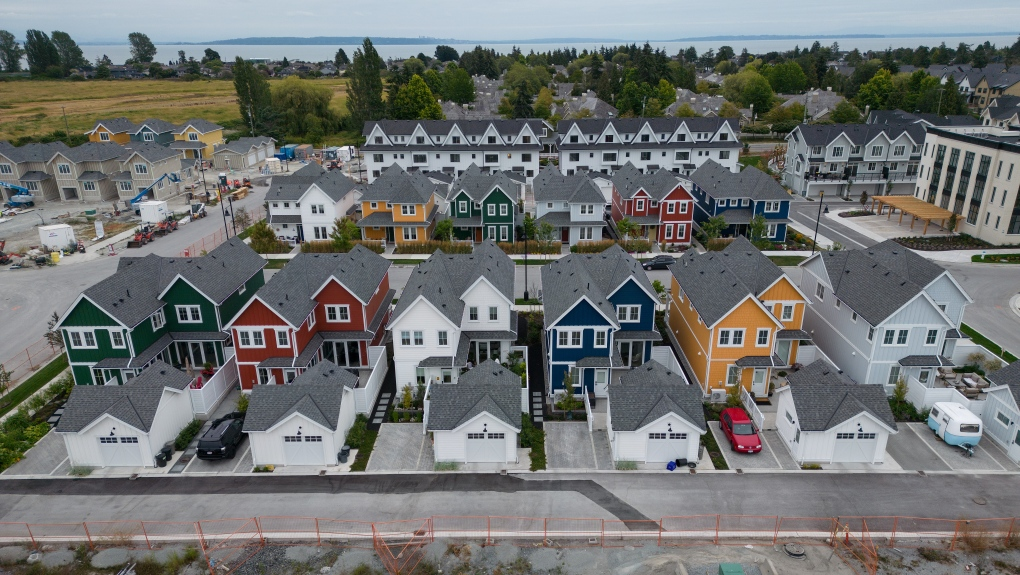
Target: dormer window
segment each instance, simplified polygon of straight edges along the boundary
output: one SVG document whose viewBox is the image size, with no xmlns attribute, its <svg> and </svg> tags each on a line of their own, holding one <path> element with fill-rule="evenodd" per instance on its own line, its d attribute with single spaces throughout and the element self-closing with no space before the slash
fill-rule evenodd
<svg viewBox="0 0 1020 575">
<path fill-rule="evenodd" d="M 728 139 L 728 134 L 726 133 L 720 133 L 719 137 L 719 141 L 727 141 Z"/>
<path fill-rule="evenodd" d="M 424 138 L 425 137 L 419 136 L 417 137 L 416 138 L 416 144 L 423 144 L 424 142 Z"/>
<path fill-rule="evenodd" d="M 610 143 L 611 143 L 614 141 L 614 137 L 611 135 L 606 135 L 605 138 L 605 142 Z"/>
<path fill-rule="evenodd" d="M 460 144 L 460 140 L 461 140 L 459 136 L 453 136 L 452 139 L 452 143 L 455 144 Z"/>
<path fill-rule="evenodd" d="M 488 136 L 487 141 L 488 144 L 496 144 L 496 137 L 494 136 Z"/>
<path fill-rule="evenodd" d="M 531 142 L 531 137 L 529 136 L 522 136 L 522 143 L 525 144 L 530 144 Z"/>
<path fill-rule="evenodd" d="M 383 142 L 383 138 L 380 136 L 376 136 L 374 139 L 375 144 L 382 144 Z"/>
<path fill-rule="evenodd" d="M 686 141 L 686 134 L 678 134 L 677 137 L 677 141 L 682 142 Z"/>
<path fill-rule="evenodd" d="M 578 136 L 576 135 L 571 135 L 570 138 L 570 143 L 578 143 Z"/>
<path fill-rule="evenodd" d="M 649 142 L 650 140 L 650 138 L 648 134 L 644 134 L 642 135 L 641 136 L 641 142 Z"/>
</svg>

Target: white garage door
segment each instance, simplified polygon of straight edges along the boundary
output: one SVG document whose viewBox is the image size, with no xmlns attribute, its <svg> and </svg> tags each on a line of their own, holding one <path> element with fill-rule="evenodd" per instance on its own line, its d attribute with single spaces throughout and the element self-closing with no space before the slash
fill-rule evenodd
<svg viewBox="0 0 1020 575">
<path fill-rule="evenodd" d="M 120 466 L 138 467 L 144 465 L 142 458 L 138 437 L 119 437 L 111 436 L 109 437 L 100 437 L 99 440 L 103 464 L 105 467 Z"/>
<path fill-rule="evenodd" d="M 504 433 L 467 433 L 467 462 L 506 462 L 506 441 Z"/>
<path fill-rule="evenodd" d="M 284 445 L 285 465 L 316 465 L 320 466 L 325 464 L 324 449 L 324 445 L 322 436 L 302 436 L 284 436 Z"/>
<path fill-rule="evenodd" d="M 247 165 L 250 166 L 254 166 L 257 162 L 256 157 L 257 159 L 257 156 L 255 152 L 248 154 L 247 159 Z"/>
<path fill-rule="evenodd" d="M 686 459 L 688 452 L 688 434 L 684 433 L 674 433 L 649 433 L 648 437 L 646 462 L 652 463 L 673 461 L 677 459 Z"/>
<path fill-rule="evenodd" d="M 878 440 L 875 433 L 837 433 L 833 457 L 833 462 L 857 462 L 870 463 L 874 461 L 878 445 Z"/>
</svg>

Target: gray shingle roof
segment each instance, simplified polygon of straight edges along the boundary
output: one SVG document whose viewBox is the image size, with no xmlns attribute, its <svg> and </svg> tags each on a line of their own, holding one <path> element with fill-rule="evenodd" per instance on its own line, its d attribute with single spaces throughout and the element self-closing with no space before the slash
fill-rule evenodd
<svg viewBox="0 0 1020 575">
<path fill-rule="evenodd" d="M 447 431 L 456 429 L 481 413 L 485 412 L 519 431 L 521 427 L 521 378 L 512 372 L 490 359 L 464 374 L 460 376 L 457 384 L 449 385 L 438 384 L 430 387 L 430 403 L 427 430 L 432 431 Z"/>
<path fill-rule="evenodd" d="M 217 130 L 223 129 L 222 127 L 212 122 L 202 119 L 193 118 L 184 122 L 175 130 L 174 134 L 183 134 L 189 126 L 204 134 Z"/>
<path fill-rule="evenodd" d="M 1020 96 L 1003 95 L 996 98 L 991 103 L 986 109 L 987 112 L 992 119 L 999 120 L 1005 120 L 1011 118 L 1020 112 Z"/>
<path fill-rule="evenodd" d="M 922 124 L 900 120 L 895 122 L 890 119 L 889 123 L 849 124 L 800 124 L 794 131 L 799 133 L 808 146 L 826 146 L 844 133 L 854 145 L 866 145 L 880 135 L 884 133 L 890 141 L 896 140 L 906 131 L 915 144 L 921 145 L 925 136 L 925 129 Z"/>
<path fill-rule="evenodd" d="M 712 160 L 708 160 L 689 175 L 692 181 L 709 195 L 715 198 L 749 198 L 756 201 L 777 200 L 790 200 L 790 194 L 772 177 L 759 169 L 752 166 L 745 167 L 740 173 L 732 173 L 726 168 Z"/>
<path fill-rule="evenodd" d="M 122 133 L 126 132 L 135 133 L 138 128 L 138 126 L 125 117 L 117 117 L 117 118 L 97 120 L 92 130 L 91 130 L 85 134 L 90 134 L 96 131 L 101 126 L 102 126 L 112 133 Z"/>
<path fill-rule="evenodd" d="M 270 279 L 256 294 L 263 303 L 293 325 L 299 327 L 315 307 L 317 302 L 310 297 L 331 277 L 335 278 L 362 301 L 368 302 L 388 272 L 389 261 L 361 245 L 356 245 L 349 253 L 325 254 L 301 253 Z"/>
<path fill-rule="evenodd" d="M 586 173 L 579 172 L 565 177 L 555 166 L 551 164 L 540 170 L 533 182 L 534 197 L 536 202 L 557 202 L 605 204 L 605 197 L 597 185 L 590 179 Z"/>
<path fill-rule="evenodd" d="M 309 368 L 288 385 L 260 385 L 253 388 L 245 418 L 243 432 L 260 432 L 268 430 L 281 421 L 295 414 L 299 414 L 330 430 L 336 431 L 343 395 L 343 387 L 353 388 L 357 387 L 358 377 L 347 370 L 325 360 Z"/>
<path fill-rule="evenodd" d="M 348 177 L 340 170 L 334 170 L 327 173 L 315 181 L 314 185 L 321 190 L 335 202 L 339 201 L 352 191 L 361 189 L 358 183 Z"/>
<path fill-rule="evenodd" d="M 259 137 L 244 137 L 222 144 L 218 144 L 214 146 L 214 154 L 226 151 L 232 152 L 238 154 L 245 154 L 268 143 L 272 144 L 275 140 L 270 137 L 261 136 Z"/>
<path fill-rule="evenodd" d="M 514 262 L 492 240 L 476 245 L 472 254 L 447 254 L 439 250 L 414 269 L 400 297 L 391 317 L 399 318 L 410 305 L 420 296 L 428 301 L 455 324 L 460 325 L 463 314 L 464 303 L 459 297 L 482 276 L 499 292 L 510 301 L 514 301 L 514 287 L 515 275 Z"/>
<path fill-rule="evenodd" d="M 696 251 L 689 251 L 669 268 L 679 285 L 707 326 L 713 326 L 742 300 L 749 296 L 756 297 L 783 275 L 782 270 L 766 257 L 743 236 L 736 238 L 723 252 L 707 252 L 699 255 Z"/>
<path fill-rule="evenodd" d="M 636 431 L 672 412 L 689 423 L 703 433 L 707 430 L 703 407 L 703 394 L 699 386 L 690 386 L 681 375 L 673 373 L 657 362 L 652 361 L 625 372 L 617 383 L 609 386 L 609 400 L 612 427 L 614 431 Z"/>
<path fill-rule="evenodd" d="M 452 182 L 449 193 L 448 198 L 452 199 L 464 191 L 473 201 L 479 201 L 497 187 L 503 191 L 511 200 L 515 200 L 520 186 L 502 171 L 497 171 L 493 173 L 485 173 L 473 162 L 461 175 Z"/>
<path fill-rule="evenodd" d="M 1020 406 L 1020 361 L 1016 361 L 996 371 L 988 373 L 985 378 L 996 385 L 1003 386 L 1008 386 L 1015 402 Z"/>
<path fill-rule="evenodd" d="M 649 294 L 655 293 L 646 275 L 638 262 L 618 245 L 614 244 L 599 254 L 571 254 L 542 268 L 543 300 L 546 328 L 585 296 L 617 326 L 615 309 L 607 297 L 629 278 L 633 278 Z"/>
<path fill-rule="evenodd" d="M 584 135 L 600 135 L 611 124 L 618 134 L 635 134 L 647 124 L 656 133 L 674 133 L 684 125 L 692 132 L 707 132 L 716 133 L 727 123 L 734 132 L 739 132 L 738 120 L 734 118 L 704 117 L 688 118 L 663 117 L 652 118 L 637 117 L 631 118 L 587 119 L 561 120 L 557 125 L 558 136 L 557 141 L 561 148 L 585 148 L 600 145 L 591 143 L 584 137 L 580 143 L 568 143 L 563 140 L 573 125 L 577 125 Z M 617 147 L 631 146 L 640 147 L 658 147 L 661 142 L 639 142 L 637 137 L 628 142 L 617 142 L 610 145 Z M 740 142 L 729 141 L 725 142 L 710 142 L 715 146 L 736 144 L 738 147 Z M 692 142 L 688 141 L 682 144 L 693 146 L 709 143 L 699 140 Z M 671 147 L 675 147 L 677 142 L 665 142 Z"/>
<path fill-rule="evenodd" d="M 362 196 L 361 201 L 372 201 L 389 202 L 393 204 L 426 204 L 434 193 L 442 195 L 439 187 L 426 176 L 420 172 L 406 172 L 398 166 L 394 165 L 382 171 L 380 176 L 367 186 Z"/>
<path fill-rule="evenodd" d="M 545 122 L 540 119 L 485 119 L 483 120 L 383 120 L 366 122 L 363 131 L 364 136 L 370 135 L 376 125 L 379 125 L 387 136 L 412 134 L 419 124 L 430 137 L 438 136 L 446 137 L 450 132 L 456 125 L 464 135 L 469 136 L 473 135 L 480 136 L 486 132 L 491 124 L 502 136 L 515 136 L 521 132 L 526 124 L 531 126 L 532 131 L 540 137 Z M 428 137 L 425 144 L 431 145 Z M 365 149 L 371 146 L 367 143 Z"/>
<path fill-rule="evenodd" d="M 48 162 L 56 153 L 61 152 L 65 153 L 71 149 L 63 142 L 56 142 L 40 144 L 35 143 L 17 147 L 11 145 L 5 141 L 0 143 L 0 154 L 15 163 L 30 162 Z"/>
<path fill-rule="evenodd" d="M 147 161 L 152 162 L 157 162 L 176 157 L 182 157 L 182 154 L 177 150 L 172 149 L 168 147 L 153 143 L 147 143 L 139 144 L 133 143 L 127 147 L 124 154 L 121 159 L 126 162 L 133 154 L 137 154 Z"/>
<path fill-rule="evenodd" d="M 351 191 L 361 189 L 358 184 L 338 170 L 328 172 L 323 170 L 316 163 L 311 163 L 288 176 L 281 178 L 274 178 L 273 185 L 266 195 L 266 201 L 298 201 L 310 188 L 314 184 L 335 202 L 339 201 Z"/>
<path fill-rule="evenodd" d="M 836 296 L 873 326 L 877 326 L 921 292 L 926 285 L 946 270 L 890 240 L 869 248 L 849 251 L 821 252 L 818 256 L 824 264 L 829 282 Z"/>
<path fill-rule="evenodd" d="M 178 129 L 178 126 L 169 122 L 159 119 L 149 118 L 136 125 L 137 129 L 133 132 L 136 134 L 141 132 L 143 128 L 147 128 L 157 134 L 172 132 Z"/>
<path fill-rule="evenodd" d="M 634 166 L 631 162 L 627 162 L 621 169 L 614 172 L 611 179 L 615 187 L 623 198 L 627 199 L 632 198 L 641 189 L 656 201 L 661 201 L 678 187 L 683 187 L 680 178 L 675 174 L 664 168 L 650 174 L 644 174 Z"/>
<path fill-rule="evenodd" d="M 249 279 L 266 265 L 266 261 L 240 239 L 235 237 L 225 242 L 204 256 L 183 267 L 179 273 L 189 282 L 218 304 L 224 301 Z"/>
<path fill-rule="evenodd" d="M 181 391 L 186 389 L 194 379 L 186 374 L 160 361 L 157 361 L 140 374 L 121 386 L 75 386 L 69 397 L 62 415 L 55 429 L 59 433 L 68 433 L 79 432 L 104 415 L 108 414 L 129 425 L 144 432 L 150 431 L 165 388 Z"/>
<path fill-rule="evenodd" d="M 89 161 L 103 161 L 117 159 L 121 158 L 125 154 L 126 148 L 118 144 L 110 142 L 88 142 L 81 145 L 59 153 L 74 163 Z"/>
<path fill-rule="evenodd" d="M 864 412 L 869 413 L 890 428 L 896 430 L 897 428 L 884 387 L 880 385 L 862 385 L 841 374 L 831 365 L 820 359 L 809 365 L 788 375 L 789 386 L 797 413 L 799 428 L 803 431 L 825 431 L 831 429 Z"/>
</svg>

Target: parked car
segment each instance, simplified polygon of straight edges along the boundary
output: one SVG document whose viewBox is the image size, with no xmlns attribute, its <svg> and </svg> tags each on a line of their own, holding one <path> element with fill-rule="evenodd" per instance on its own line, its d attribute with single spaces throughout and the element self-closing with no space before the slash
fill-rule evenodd
<svg viewBox="0 0 1020 575">
<path fill-rule="evenodd" d="M 723 432 L 729 441 L 734 451 L 752 454 L 760 452 L 762 448 L 762 442 L 753 423 L 743 409 L 736 407 L 724 409 L 720 415 L 720 424 Z"/>
<path fill-rule="evenodd" d="M 676 261 L 674 257 L 667 255 L 658 255 L 649 260 L 645 261 L 642 265 L 645 270 L 665 270 Z"/>
<path fill-rule="evenodd" d="M 234 413 L 213 421 L 209 428 L 199 439 L 197 450 L 197 457 L 204 460 L 231 459 L 236 455 L 237 449 L 244 437 L 242 431 L 244 420 L 244 414 L 238 413 Z"/>
</svg>

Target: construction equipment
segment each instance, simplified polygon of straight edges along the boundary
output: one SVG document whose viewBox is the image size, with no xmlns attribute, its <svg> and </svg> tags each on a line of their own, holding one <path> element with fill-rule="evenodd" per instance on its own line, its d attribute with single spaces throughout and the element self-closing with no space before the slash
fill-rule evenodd
<svg viewBox="0 0 1020 575">
<path fill-rule="evenodd" d="M 179 182 L 180 178 L 175 174 L 171 174 L 167 173 L 160 177 L 149 186 L 145 188 L 128 203 L 137 210 L 136 204 L 140 203 L 152 189 L 165 179 L 168 179 L 172 182 Z"/>
<path fill-rule="evenodd" d="M 207 215 L 205 203 L 195 203 L 191 205 L 191 219 L 195 220 L 203 218 Z"/>
<path fill-rule="evenodd" d="M 168 215 L 165 220 L 161 221 L 156 225 L 156 229 L 158 233 L 162 236 L 172 232 L 178 229 L 178 225 L 176 221 L 172 215 Z"/>
<path fill-rule="evenodd" d="M 11 255 L 5 253 L 4 250 L 6 244 L 6 240 L 0 240 L 0 265 L 8 265 L 11 261 Z"/>
<path fill-rule="evenodd" d="M 126 248 L 134 248 L 143 246 L 154 240 L 155 231 L 149 225 L 140 227 L 132 239 L 128 241 Z"/>
<path fill-rule="evenodd" d="M 34 194 L 27 188 L 1 181 L 0 182 L 0 188 L 7 188 L 13 190 L 15 193 L 5 205 L 5 206 L 10 208 L 21 207 L 30 207 L 34 206 Z"/>
</svg>

